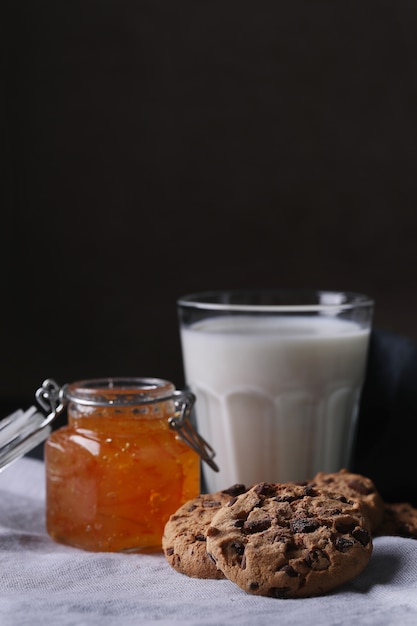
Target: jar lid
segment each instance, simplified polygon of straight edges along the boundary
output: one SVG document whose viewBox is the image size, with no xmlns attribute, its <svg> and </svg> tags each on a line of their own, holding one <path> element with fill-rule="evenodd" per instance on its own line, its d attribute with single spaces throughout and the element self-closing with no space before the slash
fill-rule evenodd
<svg viewBox="0 0 417 626">
<path fill-rule="evenodd" d="M 64 409 L 69 400 L 90 406 L 107 405 L 129 405 L 154 403 L 166 400 L 173 400 L 175 410 L 168 420 L 170 428 L 175 431 L 178 437 L 187 444 L 215 471 L 220 471 L 214 460 L 215 451 L 199 434 L 190 421 L 191 410 L 195 401 L 195 396 L 190 392 L 176 390 L 174 385 L 169 381 L 153 378 L 107 378 L 105 379 L 87 380 L 60 386 L 53 379 L 46 379 L 35 395 L 38 403 L 47 413 L 46 417 L 34 405 L 26 411 L 19 409 L 0 422 L 0 471 L 47 439 L 52 430 L 51 423 Z"/>
<path fill-rule="evenodd" d="M 52 430 L 51 423 L 62 410 L 64 406 L 60 398 L 60 388 L 55 381 L 47 379 L 37 391 L 36 396 L 37 401 L 45 410 L 49 412 L 46 416 L 40 412 L 38 408 L 33 405 L 26 411 L 19 409 L 0 421 L 0 471 L 45 441 L 48 437 Z"/>
<path fill-rule="evenodd" d="M 62 389 L 62 396 L 65 401 L 71 401 L 81 405 L 94 406 L 112 405 L 119 406 L 145 404 L 168 400 L 172 397 L 176 387 L 169 381 L 156 378 L 102 378 L 100 379 L 84 380 L 64 385 Z"/>
</svg>

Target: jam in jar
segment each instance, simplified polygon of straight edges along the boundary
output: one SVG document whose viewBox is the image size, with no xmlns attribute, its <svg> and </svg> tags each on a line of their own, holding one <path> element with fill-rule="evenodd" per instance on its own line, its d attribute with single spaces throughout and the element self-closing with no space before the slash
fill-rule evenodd
<svg viewBox="0 0 417 626">
<path fill-rule="evenodd" d="M 192 394 L 176 391 L 174 385 L 168 381 L 152 378 L 115 378 L 76 382 L 62 387 L 62 398 L 67 407 L 68 424 L 51 433 L 45 445 L 47 515 L 47 531 L 56 541 L 92 551 L 150 551 L 160 549 L 164 526 L 169 517 L 182 503 L 198 495 L 200 488 L 200 458 L 198 453 L 183 440 L 169 422 L 193 402 Z"/>
</svg>

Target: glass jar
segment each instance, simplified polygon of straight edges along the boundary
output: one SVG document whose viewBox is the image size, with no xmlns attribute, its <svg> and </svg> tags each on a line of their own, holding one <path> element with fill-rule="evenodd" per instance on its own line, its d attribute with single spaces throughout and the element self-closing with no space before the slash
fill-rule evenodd
<svg viewBox="0 0 417 626">
<path fill-rule="evenodd" d="M 153 378 L 88 380 L 74 383 L 62 387 L 62 402 L 67 405 L 68 425 L 52 432 L 45 445 L 47 515 L 47 531 L 54 540 L 91 551 L 150 551 L 160 549 L 164 526 L 169 517 L 183 502 L 196 496 L 200 490 L 200 458 L 198 453 L 180 437 L 171 422 L 180 413 L 189 412 L 193 399 L 192 394 L 177 391 L 171 382 Z"/>
</svg>

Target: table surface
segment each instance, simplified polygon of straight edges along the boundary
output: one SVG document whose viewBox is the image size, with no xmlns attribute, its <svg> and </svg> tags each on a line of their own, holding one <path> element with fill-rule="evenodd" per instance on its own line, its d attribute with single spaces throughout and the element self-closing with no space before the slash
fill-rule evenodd
<svg viewBox="0 0 417 626">
<path fill-rule="evenodd" d="M 138 624 L 156 624 L 213 625 L 234 623 L 251 626 L 278 624 L 282 626 L 307 623 L 339 626 L 355 624 L 417 626 L 417 540 L 391 537 L 375 538 L 373 555 L 366 569 L 357 579 L 328 595 L 318 598 L 284 600 L 248 595 L 230 581 L 192 579 L 177 573 L 168 564 L 162 554 L 145 555 L 135 554 L 91 553 L 55 543 L 45 531 L 44 464 L 40 461 L 23 457 L 0 473 L 0 555 L 1 563 L 0 586 L 0 625 L 5 626 L 28 626 L 33 624 L 123 626 Z"/>
</svg>

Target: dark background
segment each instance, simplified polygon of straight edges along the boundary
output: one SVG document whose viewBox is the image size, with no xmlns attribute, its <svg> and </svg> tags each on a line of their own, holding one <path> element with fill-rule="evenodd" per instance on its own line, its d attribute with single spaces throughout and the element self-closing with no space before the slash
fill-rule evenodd
<svg viewBox="0 0 417 626">
<path fill-rule="evenodd" d="M 1 5 L 2 89 L 0 94 L 2 171 L 0 359 L 0 406 L 3 412 L 32 403 L 33 392 L 47 376 L 61 383 L 97 376 L 158 376 L 183 385 L 175 301 L 177 297 L 191 291 L 235 287 L 307 287 L 365 292 L 376 300 L 375 328 L 417 340 L 417 173 L 417 4 L 411 0 L 372 0 L 315 2 L 155 0 L 3 0 Z M 415 439 L 415 422 L 407 425 L 407 441 Z"/>
</svg>

